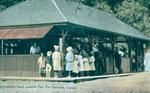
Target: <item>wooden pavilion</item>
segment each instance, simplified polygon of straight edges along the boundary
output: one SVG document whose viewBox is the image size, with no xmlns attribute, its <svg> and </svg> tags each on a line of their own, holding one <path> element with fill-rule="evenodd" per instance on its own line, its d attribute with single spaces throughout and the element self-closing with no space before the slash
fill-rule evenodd
<svg viewBox="0 0 150 93">
<path fill-rule="evenodd" d="M 52 50 L 54 44 L 58 44 L 62 47 L 60 50 L 64 56 L 65 50 L 70 41 L 71 43 L 74 38 L 89 38 L 92 46 L 95 42 L 99 41 L 107 46 L 110 45 L 112 51 L 114 51 L 116 44 L 125 43 L 128 49 L 127 56 L 122 60 L 124 61 L 123 66 L 124 72 L 132 72 L 132 49 L 136 53 L 134 58 L 136 62 L 136 71 L 138 71 L 138 60 L 139 58 L 143 59 L 144 55 L 144 44 L 150 41 L 150 38 L 141 33 L 136 29 L 124 23 L 118 19 L 113 15 L 90 7 L 79 3 L 67 0 L 27 0 L 6 9 L 0 13 L 0 38 L 1 42 L 0 69 L 0 76 L 27 76 L 31 77 L 38 76 L 38 72 L 37 59 L 39 55 L 29 55 L 29 49 L 33 42 L 39 42 L 39 44 L 44 51 Z M 107 74 L 115 73 L 114 58 L 112 53 L 110 56 L 105 56 L 104 59 L 105 68 Z M 16 53 L 12 54 L 6 53 L 6 46 L 12 42 L 17 42 Z"/>
</svg>

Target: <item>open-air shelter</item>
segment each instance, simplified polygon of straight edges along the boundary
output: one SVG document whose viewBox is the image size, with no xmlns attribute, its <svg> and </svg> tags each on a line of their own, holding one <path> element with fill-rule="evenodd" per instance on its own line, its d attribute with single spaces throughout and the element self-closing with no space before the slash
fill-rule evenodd
<svg viewBox="0 0 150 93">
<path fill-rule="evenodd" d="M 97 9 L 92 8 L 83 4 L 67 0 L 27 0 L 20 3 L 10 7 L 0 12 L 0 36 L 1 44 L 0 67 L 0 72 L 1 72 L 0 76 L 37 76 L 38 70 L 36 63 L 39 55 L 30 55 L 27 50 L 25 50 L 24 54 L 19 53 L 11 55 L 6 55 L 5 50 L 5 42 L 23 42 L 21 49 L 29 49 L 29 47 L 32 44 L 27 42 L 36 40 L 43 49 L 45 51 L 52 49 L 54 44 L 60 44 L 61 51 L 64 56 L 65 49 L 69 43 L 74 38 L 89 38 L 92 46 L 95 42 L 99 41 L 99 42 L 111 45 L 112 52 L 114 50 L 117 43 L 125 43 L 128 49 L 127 54 L 123 61 L 125 61 L 123 64 L 125 72 L 131 72 L 131 68 L 132 66 L 131 61 L 132 49 L 134 46 L 135 56 L 135 60 L 137 63 L 139 57 L 144 58 L 144 44 L 150 41 L 150 38 L 141 33 L 136 29 L 124 23 L 118 19 L 113 15 Z M 114 61 L 113 54 L 111 55 L 113 56 L 105 57 L 106 73 L 110 74 L 111 73 L 115 73 Z M 73 38 L 70 40 L 68 39 Z M 138 62 L 137 67 L 138 69 Z"/>
</svg>

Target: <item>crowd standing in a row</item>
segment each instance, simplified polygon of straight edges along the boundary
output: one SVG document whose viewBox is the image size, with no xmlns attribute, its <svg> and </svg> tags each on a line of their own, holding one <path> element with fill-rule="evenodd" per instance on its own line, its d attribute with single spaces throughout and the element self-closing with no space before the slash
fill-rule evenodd
<svg viewBox="0 0 150 93">
<path fill-rule="evenodd" d="M 65 60 L 66 64 L 65 66 L 65 70 L 67 73 L 67 77 L 70 77 L 75 76 L 73 77 L 82 76 L 87 76 L 94 75 L 95 67 L 95 58 L 93 52 L 90 53 L 90 56 L 85 50 L 81 50 L 79 53 L 75 54 L 74 55 L 72 47 L 69 47 L 65 50 L 67 50 L 67 52 L 65 56 Z M 62 64 L 61 61 L 62 57 L 61 59 L 61 53 L 59 51 L 59 46 L 54 45 L 54 47 L 55 51 L 53 53 L 50 51 L 47 52 L 47 56 L 45 58 L 42 52 L 41 55 L 38 60 L 39 68 L 39 75 L 49 77 L 51 77 L 51 72 L 54 72 L 54 77 L 60 77 L 60 75 L 59 75 L 61 70 L 64 70 L 61 68 L 63 68 L 61 64 Z M 45 68 L 45 73 L 44 71 Z M 43 74 L 46 73 L 45 75 Z"/>
</svg>

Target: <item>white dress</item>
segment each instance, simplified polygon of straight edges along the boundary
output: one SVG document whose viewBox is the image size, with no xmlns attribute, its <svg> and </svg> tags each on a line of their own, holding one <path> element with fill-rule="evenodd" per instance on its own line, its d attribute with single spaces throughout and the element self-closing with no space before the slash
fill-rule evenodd
<svg viewBox="0 0 150 93">
<path fill-rule="evenodd" d="M 145 72 L 150 72 L 150 52 L 149 52 L 145 54 L 144 64 L 145 68 Z"/>
<path fill-rule="evenodd" d="M 61 66 L 61 56 L 60 52 L 56 51 L 52 54 L 53 67 L 53 70 L 56 71 L 60 71 L 62 69 Z"/>
<path fill-rule="evenodd" d="M 84 67 L 84 71 L 90 71 L 91 69 L 90 68 L 89 59 L 87 58 L 83 58 Z"/>
<path fill-rule="evenodd" d="M 66 71 L 72 71 L 73 70 L 73 66 L 74 56 L 72 52 L 68 52 L 66 55 L 66 59 L 65 57 L 66 61 Z"/>
<path fill-rule="evenodd" d="M 78 62 L 79 66 L 78 64 L 78 70 L 80 71 L 84 71 L 83 58 L 81 55 L 78 55 L 78 60 L 79 64 Z"/>
<path fill-rule="evenodd" d="M 73 71 L 74 73 L 78 73 L 78 61 L 76 60 L 74 60 L 73 65 Z"/>
<path fill-rule="evenodd" d="M 91 71 L 95 71 L 96 70 L 95 65 L 95 58 L 96 57 L 92 56 L 90 58 L 90 65 Z"/>
</svg>

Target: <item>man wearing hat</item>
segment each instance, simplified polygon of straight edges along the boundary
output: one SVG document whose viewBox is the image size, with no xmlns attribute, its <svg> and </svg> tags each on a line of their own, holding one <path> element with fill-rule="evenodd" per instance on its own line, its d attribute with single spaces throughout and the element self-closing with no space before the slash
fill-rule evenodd
<svg viewBox="0 0 150 93">
<path fill-rule="evenodd" d="M 55 45 L 54 44 L 55 53 L 54 51 L 52 55 L 53 67 L 54 73 L 54 77 L 59 77 L 59 73 L 61 70 L 61 53 L 57 50 L 59 50 L 59 46 Z"/>
<path fill-rule="evenodd" d="M 74 58 L 73 51 L 72 47 L 68 47 L 67 49 L 67 53 L 65 58 L 66 60 L 66 71 L 70 72 L 68 73 L 68 77 L 71 77 L 71 72 L 73 69 L 73 64 Z"/>
</svg>

